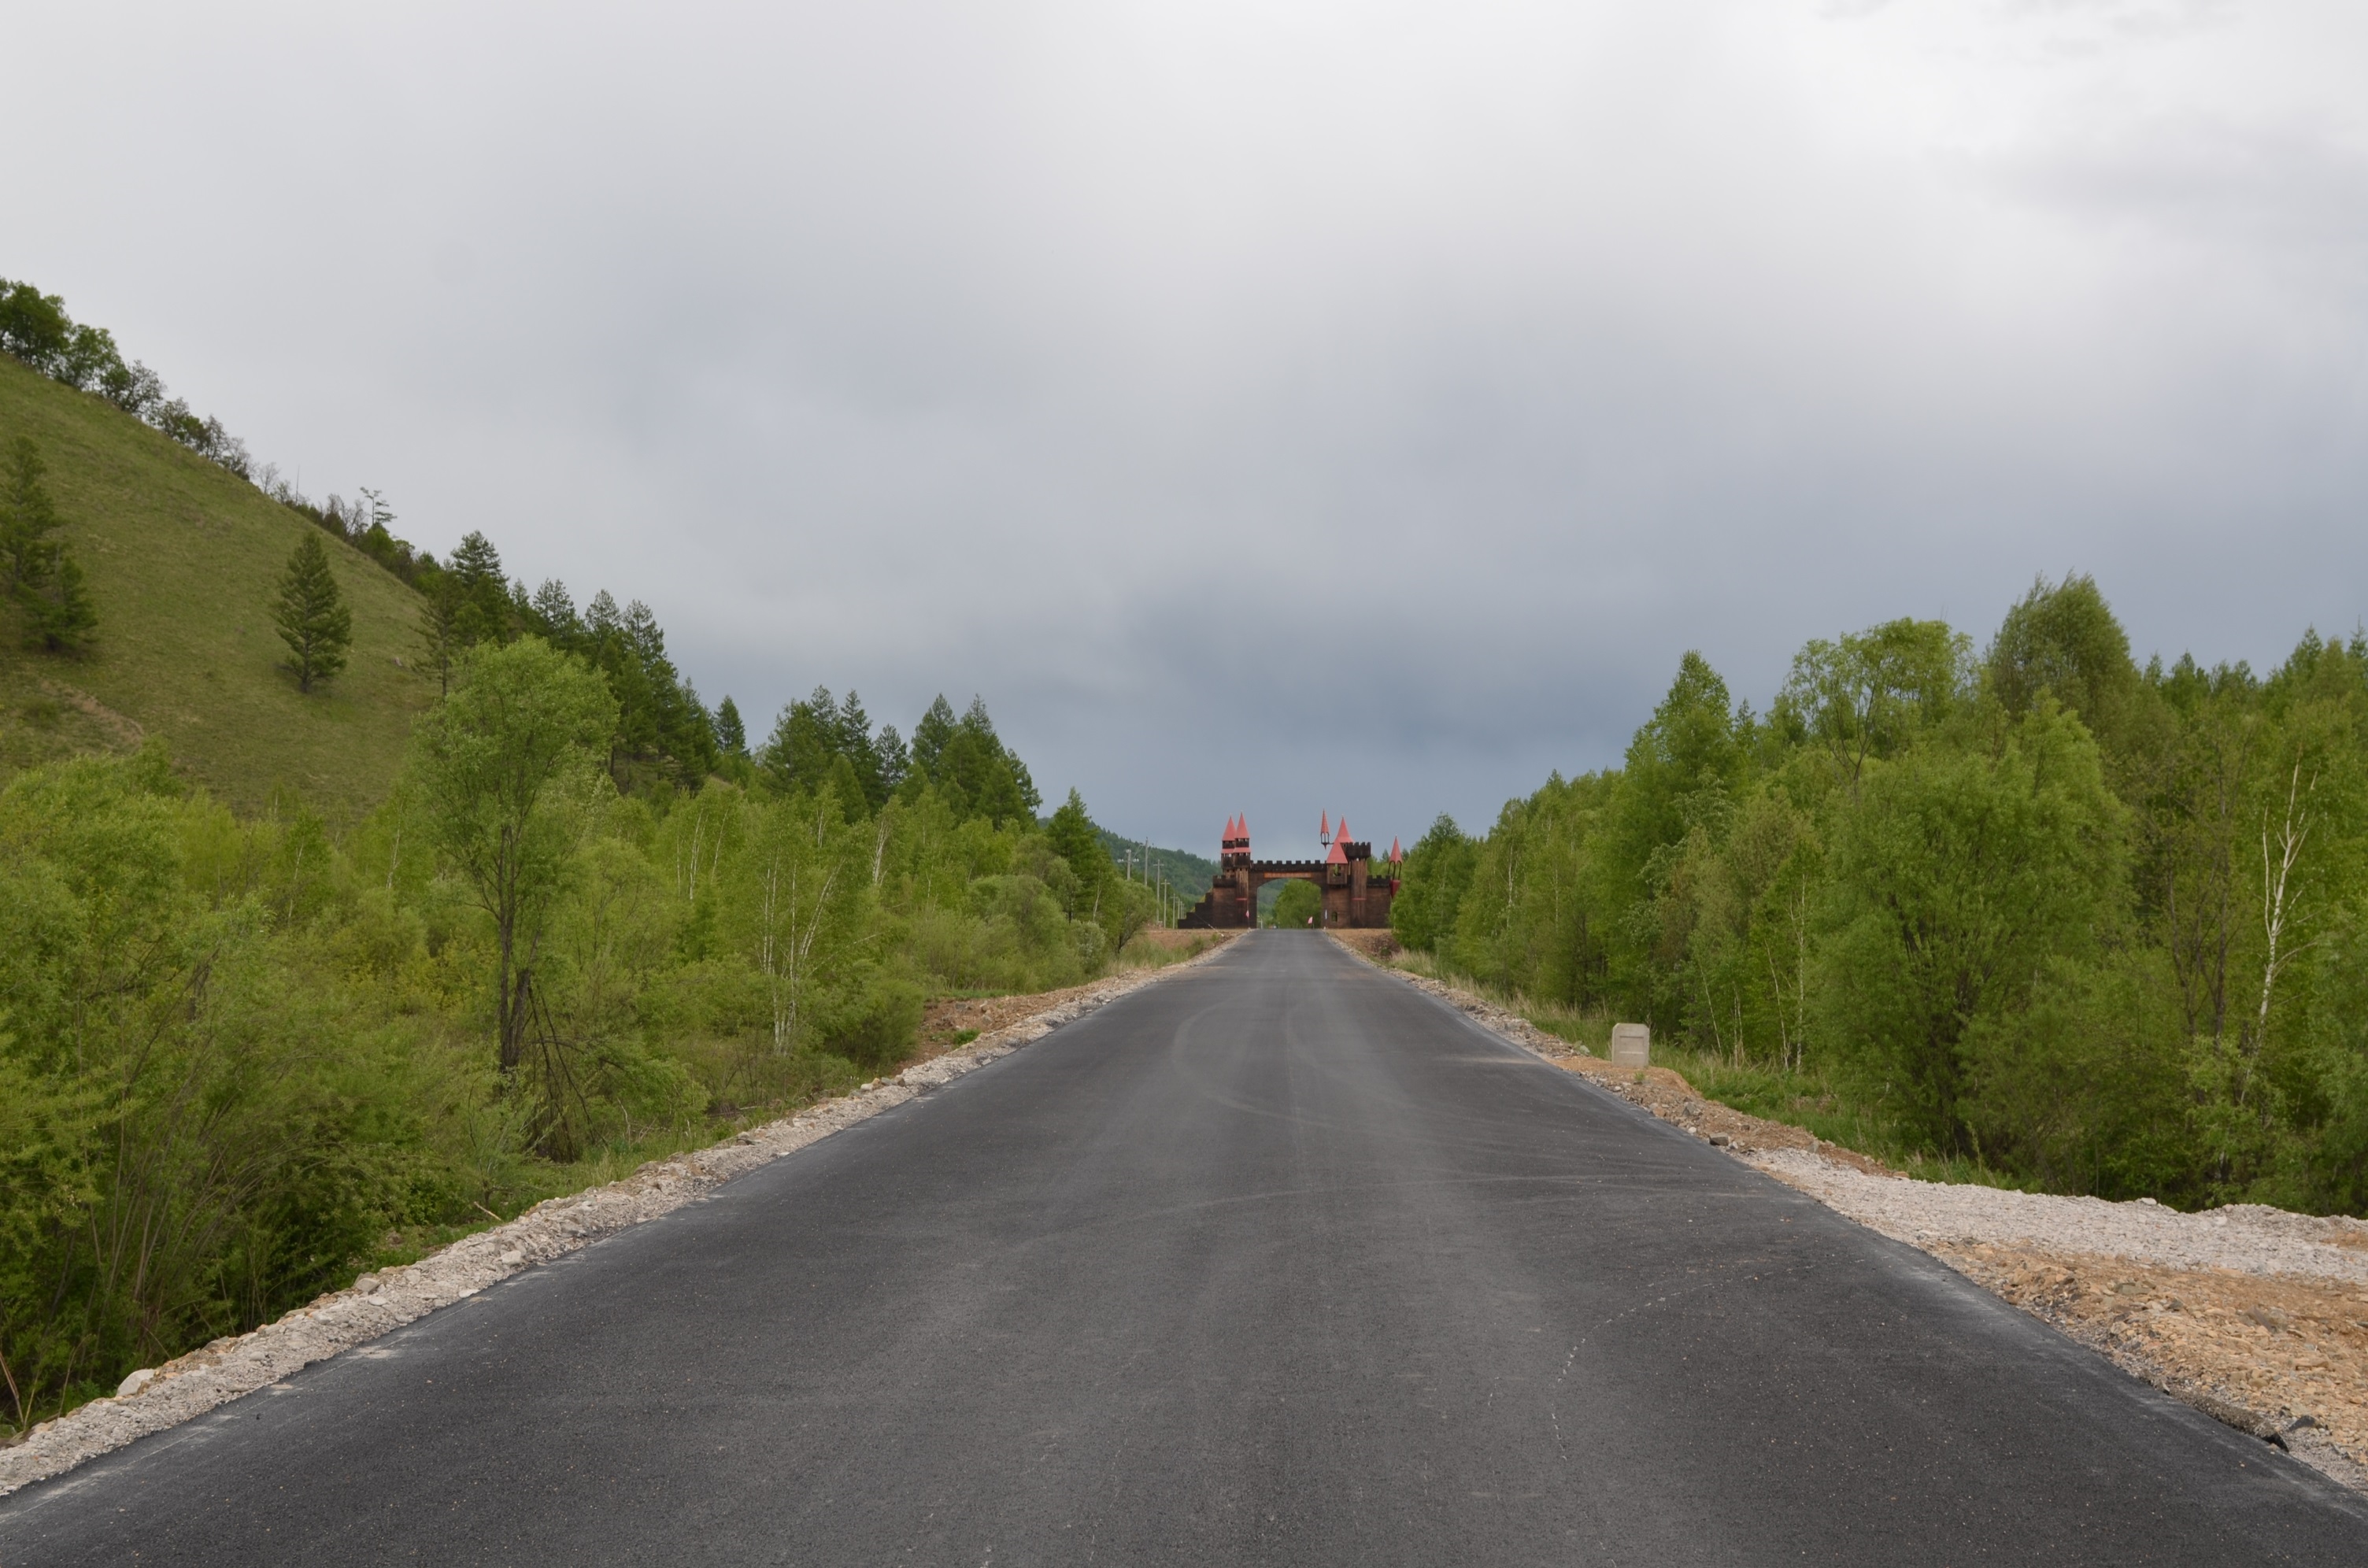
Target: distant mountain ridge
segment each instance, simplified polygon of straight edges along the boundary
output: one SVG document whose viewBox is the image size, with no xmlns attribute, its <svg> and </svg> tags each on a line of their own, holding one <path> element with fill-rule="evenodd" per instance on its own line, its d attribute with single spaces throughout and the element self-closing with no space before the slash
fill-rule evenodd
<svg viewBox="0 0 2368 1568">
<path fill-rule="evenodd" d="M 1148 875 L 1165 875 L 1168 883 L 1189 903 L 1196 901 L 1207 888 L 1217 868 L 1215 860 L 1178 849 L 1151 846 L 1147 848 L 1148 865 L 1146 873 L 1146 846 L 1142 840 L 1130 839 L 1097 824 L 1097 830 L 1114 861 L 1123 864 L 1130 850 L 1133 853 L 1138 881 Z"/>
</svg>

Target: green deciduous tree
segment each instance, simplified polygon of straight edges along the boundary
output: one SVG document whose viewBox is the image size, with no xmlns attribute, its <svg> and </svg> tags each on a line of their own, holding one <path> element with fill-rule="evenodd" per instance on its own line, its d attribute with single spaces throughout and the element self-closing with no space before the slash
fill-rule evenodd
<svg viewBox="0 0 2368 1568">
<path fill-rule="evenodd" d="M 1836 819 L 1825 918 L 1831 933 L 1822 999 L 1827 1038 L 1864 1091 L 1935 1147 L 1969 1153 L 1967 1028 L 2022 1001 L 2047 963 L 2088 961 L 2123 916 L 2123 810 L 2107 787 L 2095 741 L 2069 712 L 2044 697 L 1996 755 L 1933 746 L 1915 749 L 1866 779 L 1862 804 Z"/>
<path fill-rule="evenodd" d="M 386 1082 L 363 1082 L 317 989 L 293 983 L 276 931 L 288 908 L 273 881 L 268 832 L 243 828 L 217 805 L 181 794 L 159 753 L 131 758 L 85 758 L 18 776 L 0 796 L 0 1401 L 17 1427 L 120 1378 L 317 1291 L 383 1224 L 384 1205 L 361 1196 L 371 1178 L 400 1185 L 385 1138 Z"/>
<path fill-rule="evenodd" d="M 300 690 L 309 693 L 316 684 L 333 676 L 344 668 L 351 641 L 351 614 L 334 576 L 326 552 L 317 533 L 309 529 L 301 536 L 279 581 L 269 610 L 279 635 L 290 653 L 290 666 L 296 676 Z"/>
<path fill-rule="evenodd" d="M 63 369 L 73 335 L 73 326 L 61 296 L 43 295 L 33 284 L 0 279 L 0 349 L 43 373 L 55 375 Z"/>
<path fill-rule="evenodd" d="M 534 969 L 550 915 L 564 886 L 575 846 L 583 831 L 591 779 L 615 723 L 616 705 L 595 671 L 529 637 L 507 646 L 475 649 L 464 661 L 453 691 L 418 721 L 406 763 L 408 783 L 441 863 L 491 925 L 495 951 L 490 978 L 501 1069 L 515 1073 L 523 1057 L 529 1025 Z"/>
<path fill-rule="evenodd" d="M 1313 882 L 1294 880 L 1284 883 L 1276 896 L 1270 917 L 1270 924 L 1277 928 L 1304 928 L 1316 924 L 1322 906 L 1322 893 Z"/>
<path fill-rule="evenodd" d="M 2119 743 L 2130 721 L 2140 678 L 2125 634 L 2091 577 L 2085 574 L 2070 574 L 2052 585 L 2043 576 L 2008 613 L 1987 653 L 1983 670 L 1991 688 L 2009 714 L 2021 716 L 2044 693 L 2050 694 L 2109 744 Z"/>
<path fill-rule="evenodd" d="M 1920 735 L 1943 722 L 1963 701 L 1970 685 L 1970 640 L 1941 622 L 1902 619 L 1834 641 L 1812 640 L 1796 657 L 1773 714 L 1778 724 L 1797 724 L 1804 738 L 1823 748 L 1854 794 L 1869 761 L 1893 756 Z"/>
<path fill-rule="evenodd" d="M 746 1111 L 776 1114 L 890 1068 L 913 1048 L 928 994 L 1041 990 L 1091 979 L 1149 905 L 1147 889 L 1107 881 L 1099 918 L 1074 917 L 1090 830 L 1062 853 L 1032 820 L 994 821 L 925 777 L 871 812 L 842 791 L 851 763 L 822 789 L 779 793 L 710 778 L 623 793 L 602 773 L 615 713 L 597 671 L 530 636 L 465 655 L 450 696 L 421 720 L 392 801 L 368 820 L 336 832 L 290 795 L 246 822 L 178 786 L 160 753 L 38 767 L 0 789 L 0 1425 L 17 1428 L 111 1389 L 125 1372 L 245 1329 L 463 1227 L 705 1138 Z"/>
<path fill-rule="evenodd" d="M 1457 918 L 1472 877 L 1477 847 L 1449 815 L 1441 812 L 1421 838 L 1405 855 L 1402 889 L 1392 905 L 1392 928 L 1397 940 L 1411 950 L 1431 952 L 1455 933 Z"/>
</svg>

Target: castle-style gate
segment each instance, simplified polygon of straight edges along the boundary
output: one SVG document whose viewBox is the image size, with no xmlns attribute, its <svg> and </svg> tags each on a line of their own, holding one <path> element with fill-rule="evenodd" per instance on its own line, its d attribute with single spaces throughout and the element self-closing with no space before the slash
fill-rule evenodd
<svg viewBox="0 0 2368 1568">
<path fill-rule="evenodd" d="M 1326 812 L 1321 836 L 1329 847 L 1325 860 L 1260 862 L 1252 858 L 1246 819 L 1237 817 L 1227 824 L 1221 841 L 1220 863 L 1210 892 L 1178 922 L 1184 928 L 1246 928 L 1257 925 L 1258 890 L 1269 881 L 1303 881 L 1316 884 L 1322 897 L 1321 923 L 1325 927 L 1387 928 L 1403 857 L 1395 841 L 1386 862 L 1387 876 L 1373 877 L 1372 844 L 1349 839 L 1344 820 L 1335 834 Z"/>
</svg>

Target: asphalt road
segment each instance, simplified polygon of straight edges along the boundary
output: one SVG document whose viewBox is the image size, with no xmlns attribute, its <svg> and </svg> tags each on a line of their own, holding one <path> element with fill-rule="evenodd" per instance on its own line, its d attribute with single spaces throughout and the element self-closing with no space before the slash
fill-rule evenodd
<svg viewBox="0 0 2368 1568">
<path fill-rule="evenodd" d="M 1269 933 L 1066 1028 L 1024 1051 L 764 1169 L 694 1206 L 515 1279 L 199 1420 L 0 1503 L 0 1564 L 552 1563 L 1573 1563 L 2368 1562 L 2368 1507 L 2294 1462 L 2157 1394 L 1916 1253 L 1859 1228 L 1356 963 L 1315 934 Z"/>
</svg>

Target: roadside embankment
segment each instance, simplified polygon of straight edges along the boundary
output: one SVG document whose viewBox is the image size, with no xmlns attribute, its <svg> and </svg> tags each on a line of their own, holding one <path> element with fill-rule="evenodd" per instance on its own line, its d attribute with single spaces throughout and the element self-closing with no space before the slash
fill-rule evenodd
<svg viewBox="0 0 2368 1568">
<path fill-rule="evenodd" d="M 114 1398 L 97 1400 L 32 1428 L 21 1440 L 0 1450 L 0 1496 L 276 1383 L 304 1366 L 360 1346 L 518 1272 L 680 1208 L 724 1183 L 952 1081 L 1041 1039 L 1058 1027 L 1213 955 L 1220 944 L 1165 967 L 1125 970 L 1096 983 L 1032 996 L 984 998 L 973 1005 L 986 1026 L 973 1041 L 910 1064 L 899 1073 L 703 1150 L 650 1164 L 625 1179 L 553 1199 L 411 1264 L 362 1278 L 246 1335 L 226 1337 L 155 1369 L 132 1373 Z"/>
<path fill-rule="evenodd" d="M 2345 1485 L 2368 1488 L 2368 1222 L 2245 1205 L 2185 1214 L 2146 1199 L 2124 1202 L 1909 1179 L 1870 1157 L 1819 1140 L 1805 1131 L 1710 1103 L 1670 1068 L 1613 1068 L 1486 999 L 1429 978 L 1388 968 L 1398 979 L 1456 1007 L 1493 1032 L 1603 1087 L 1884 1234 L 1923 1250 L 2134 1374 L 2214 1417 L 2285 1449 Z M 1372 962 L 1387 960 L 1376 942 L 1343 942 Z"/>
</svg>

